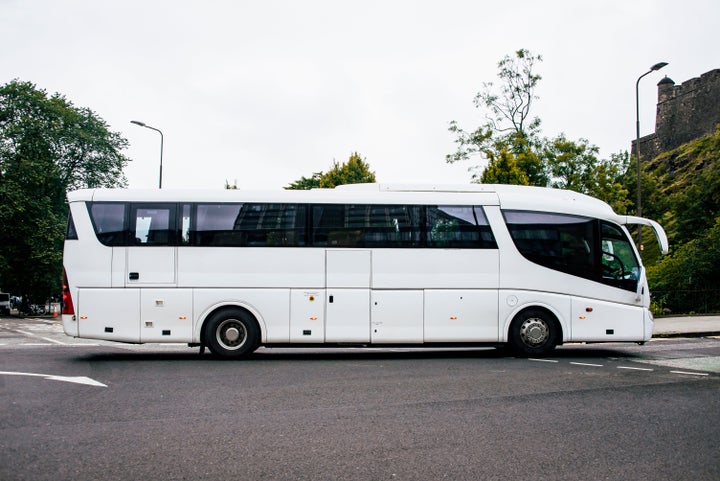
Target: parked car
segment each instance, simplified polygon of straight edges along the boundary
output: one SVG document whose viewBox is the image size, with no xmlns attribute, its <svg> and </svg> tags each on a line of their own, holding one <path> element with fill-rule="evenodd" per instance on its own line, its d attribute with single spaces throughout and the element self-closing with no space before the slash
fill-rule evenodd
<svg viewBox="0 0 720 481">
<path fill-rule="evenodd" d="M 10 294 L 8 293 L 0 293 L 0 315 L 9 315 L 10 313 Z"/>
</svg>

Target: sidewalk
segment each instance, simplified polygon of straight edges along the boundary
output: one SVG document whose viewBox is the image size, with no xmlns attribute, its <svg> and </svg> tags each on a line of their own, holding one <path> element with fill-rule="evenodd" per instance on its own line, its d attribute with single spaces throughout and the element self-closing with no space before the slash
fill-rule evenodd
<svg viewBox="0 0 720 481">
<path fill-rule="evenodd" d="M 653 337 L 677 337 L 690 336 L 695 337 L 716 336 L 720 336 L 720 316 L 716 315 L 710 315 L 708 316 L 697 316 L 667 317 L 655 318 L 653 333 Z"/>
</svg>

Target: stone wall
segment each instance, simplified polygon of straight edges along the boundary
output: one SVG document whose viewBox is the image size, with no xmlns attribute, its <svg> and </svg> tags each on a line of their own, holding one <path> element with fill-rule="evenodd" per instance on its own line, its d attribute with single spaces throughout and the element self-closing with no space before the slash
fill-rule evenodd
<svg viewBox="0 0 720 481">
<path fill-rule="evenodd" d="M 662 153 L 673 149 L 694 139 L 713 133 L 720 122 L 720 69 L 714 69 L 698 77 L 684 82 L 680 85 L 676 85 L 674 81 L 666 77 L 658 83 L 658 98 L 655 133 L 640 138 L 640 154 L 643 159 L 651 159 Z M 631 154 L 636 155 L 635 139 L 631 145 Z"/>
</svg>

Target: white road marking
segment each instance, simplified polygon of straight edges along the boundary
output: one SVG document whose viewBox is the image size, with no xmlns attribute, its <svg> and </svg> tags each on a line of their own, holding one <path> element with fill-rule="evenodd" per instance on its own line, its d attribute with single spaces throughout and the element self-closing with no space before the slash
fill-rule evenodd
<svg viewBox="0 0 720 481">
<path fill-rule="evenodd" d="M 570 364 L 575 365 L 581 366 L 596 367 L 604 367 L 604 365 L 598 364 L 585 363 L 575 362 L 570 362 Z"/>
<path fill-rule="evenodd" d="M 650 368 L 631 367 L 625 366 L 619 366 L 616 368 L 621 369 L 629 370 L 644 371 L 651 372 L 654 370 Z"/>
<path fill-rule="evenodd" d="M 63 376 L 44 374 L 34 373 L 14 372 L 0 371 L 0 375 L 19 376 L 41 377 L 45 379 L 67 382 L 99 387 L 108 387 L 106 385 L 87 377 L 81 376 Z"/>
<path fill-rule="evenodd" d="M 42 339 L 48 342 L 57 344 L 61 345 L 65 345 L 66 343 L 48 338 L 31 333 L 16 329 L 15 332 L 31 337 L 35 337 L 41 339 Z"/>
<path fill-rule="evenodd" d="M 691 372 L 681 371 L 670 371 L 671 373 L 678 374 L 690 375 L 699 376 L 707 376 L 710 374 L 706 373 Z"/>
<path fill-rule="evenodd" d="M 541 362 L 552 363 L 559 363 L 559 361 L 558 360 L 544 359 L 532 358 L 528 358 L 529 361 Z"/>
</svg>

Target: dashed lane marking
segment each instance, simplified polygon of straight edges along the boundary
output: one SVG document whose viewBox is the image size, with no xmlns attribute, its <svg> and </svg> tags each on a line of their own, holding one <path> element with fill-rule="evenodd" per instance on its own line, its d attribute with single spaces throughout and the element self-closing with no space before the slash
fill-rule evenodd
<svg viewBox="0 0 720 481">
<path fill-rule="evenodd" d="M 620 366 L 616 367 L 619 369 L 630 370 L 641 371 L 650 372 L 654 371 L 654 369 L 648 368 L 633 367 L 625 366 Z"/>
<path fill-rule="evenodd" d="M 698 376 L 703 377 L 708 376 L 711 374 L 702 372 L 690 371 L 684 371 L 674 370 L 669 372 L 673 374 Z M 656 369 L 649 368 L 626 366 L 615 366 L 616 369 L 646 372 L 654 372 Z M 569 361 L 568 364 L 577 366 L 590 367 L 607 367 L 603 364 L 589 363 Z M 560 360 L 535 358 L 527 358 L 528 361 L 549 363 L 553 363 L 557 364 L 561 362 Z M 650 362 L 648 361 L 639 361 L 642 362 Z"/>
</svg>

